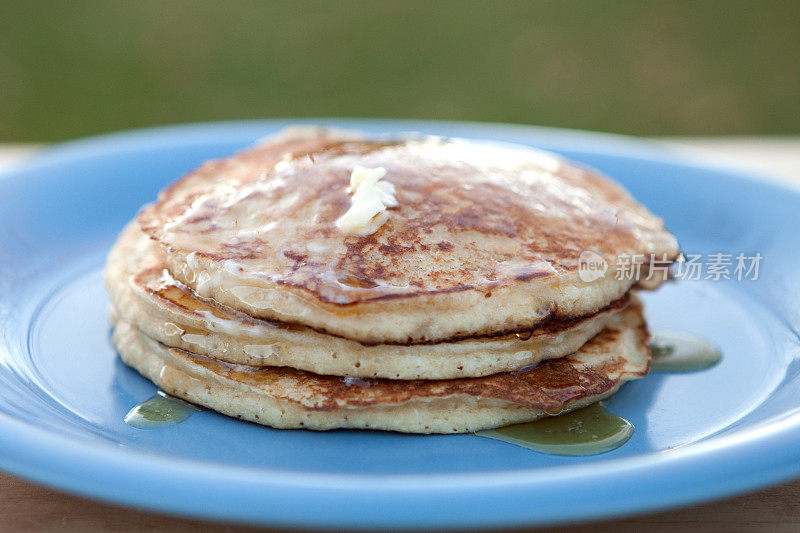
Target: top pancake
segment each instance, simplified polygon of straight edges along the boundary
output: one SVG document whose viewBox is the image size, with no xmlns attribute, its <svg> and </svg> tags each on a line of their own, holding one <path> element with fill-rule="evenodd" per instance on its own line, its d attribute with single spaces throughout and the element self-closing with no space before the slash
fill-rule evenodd
<svg viewBox="0 0 800 533">
<path fill-rule="evenodd" d="M 620 255 L 644 254 L 672 261 L 678 252 L 677 243 L 657 219 L 615 183 L 593 171 L 570 164 L 557 156 L 523 147 L 430 138 L 385 142 L 361 140 L 355 134 L 318 129 L 288 131 L 232 158 L 209 162 L 161 193 L 158 201 L 140 214 L 141 229 L 163 245 L 172 275 L 202 295 L 254 316 L 301 324 L 366 343 L 435 341 L 532 327 L 550 319 L 582 316 L 596 312 L 624 295 L 638 279 L 608 275 L 590 283 L 581 281 L 577 270 L 580 252 L 591 249 L 613 264 Z M 349 180 L 353 167 L 386 168 L 385 181 L 394 185 L 399 206 L 388 210 L 389 219 L 374 234 L 362 237 L 344 234 L 335 223 L 350 207 Z"/>
</svg>

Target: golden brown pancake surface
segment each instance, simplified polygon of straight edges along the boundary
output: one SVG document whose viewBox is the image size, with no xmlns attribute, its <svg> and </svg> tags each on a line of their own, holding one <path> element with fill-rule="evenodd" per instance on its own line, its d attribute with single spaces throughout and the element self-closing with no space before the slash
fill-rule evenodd
<svg viewBox="0 0 800 533">
<path fill-rule="evenodd" d="M 358 379 L 326 376 L 284 367 L 252 367 L 225 363 L 155 342 L 115 316 L 114 341 L 124 361 L 169 393 L 227 414 L 275 427 L 322 429 L 356 427 L 425 433 L 438 432 L 446 433 L 470 431 L 531 420 L 581 407 L 609 396 L 624 382 L 644 376 L 649 368 L 648 336 L 640 308 L 637 303 L 626 310 L 621 326 L 605 329 L 574 354 L 513 373 L 501 373 L 486 377 L 445 380 L 412 380 Z"/>
<path fill-rule="evenodd" d="M 255 318 L 198 295 L 190 288 L 173 279 L 166 267 L 163 251 L 139 229 L 137 224 L 130 224 L 125 230 L 109 255 L 105 278 L 112 305 L 121 318 L 151 338 L 165 344 L 231 363 L 258 366 L 288 366 L 321 374 L 398 379 L 444 379 L 481 376 L 513 370 L 572 353 L 604 328 L 618 324 L 629 299 L 628 295 L 599 312 L 582 318 L 555 320 L 518 332 L 504 332 L 466 339 L 453 339 L 441 342 L 366 344 L 302 326 Z"/>
<path fill-rule="evenodd" d="M 171 273 L 200 294 L 255 316 L 311 326 L 363 342 L 419 342 L 512 330 L 554 317 L 577 317 L 593 313 L 623 296 L 637 280 L 608 277 L 586 285 L 577 275 L 580 252 L 591 249 L 612 262 L 622 254 L 654 254 L 674 259 L 678 246 L 661 222 L 613 182 L 595 172 L 531 149 L 435 138 L 389 142 L 355 139 L 351 136 L 317 129 L 302 135 L 280 137 L 228 159 L 207 164 L 161 194 L 158 202 L 140 215 L 141 227 L 165 247 Z M 384 180 L 394 185 L 399 206 L 389 209 L 389 219 L 373 235 L 347 235 L 335 225 L 351 204 L 348 186 L 351 173 L 356 166 L 387 169 Z"/>
</svg>

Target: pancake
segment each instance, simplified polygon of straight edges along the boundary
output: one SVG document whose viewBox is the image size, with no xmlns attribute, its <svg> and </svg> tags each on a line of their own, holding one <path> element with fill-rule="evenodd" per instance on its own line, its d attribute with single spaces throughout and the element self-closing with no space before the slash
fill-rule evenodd
<svg viewBox="0 0 800 533">
<path fill-rule="evenodd" d="M 283 134 L 230 158 L 209 162 L 162 192 L 157 202 L 143 211 L 139 218 L 142 229 L 163 246 L 170 274 L 199 294 L 254 317 L 304 326 L 366 344 L 437 342 L 519 330 L 557 319 L 572 319 L 594 314 L 621 298 L 648 273 L 644 267 L 639 276 L 605 276 L 589 283 L 581 280 L 578 269 L 581 251 L 592 250 L 613 265 L 620 256 L 642 255 L 670 263 L 679 253 L 676 241 L 663 224 L 616 183 L 594 171 L 568 163 L 560 157 L 524 147 L 431 138 L 381 141 L 358 139 L 356 134 L 314 129 Z M 385 220 L 372 235 L 347 234 L 336 224 L 352 206 L 348 186 L 357 167 L 386 171 L 383 180 L 392 189 L 398 205 L 380 214 Z"/>
<path fill-rule="evenodd" d="M 343 428 L 375 429 L 419 433 L 455 433 L 476 431 L 563 413 L 596 402 L 614 393 L 624 382 L 644 376 L 649 368 L 648 336 L 639 304 L 635 303 L 624 312 L 621 326 L 604 330 L 573 355 L 544 362 L 526 371 L 496 374 L 488 377 L 447 380 L 363 380 L 320 375 L 284 367 L 253 367 L 229 364 L 156 342 L 117 317 L 113 340 L 124 361 L 169 394 L 235 417 L 278 428 L 302 428 L 320 430 Z"/>
<path fill-rule="evenodd" d="M 628 303 L 627 297 L 597 314 L 575 320 L 550 322 L 522 332 L 449 342 L 402 345 L 391 344 L 365 345 L 359 342 L 318 332 L 311 328 L 257 319 L 198 296 L 190 289 L 173 279 L 167 270 L 163 253 L 157 244 L 140 231 L 136 224 L 131 224 L 123 233 L 109 256 L 105 279 L 113 305 L 121 318 L 148 336 L 168 346 L 179 348 L 231 363 L 258 366 L 287 366 L 316 373 L 366 378 L 377 377 L 393 379 L 445 379 L 482 376 L 509 371 L 573 353 L 605 327 L 619 325 L 621 311 Z"/>
</svg>

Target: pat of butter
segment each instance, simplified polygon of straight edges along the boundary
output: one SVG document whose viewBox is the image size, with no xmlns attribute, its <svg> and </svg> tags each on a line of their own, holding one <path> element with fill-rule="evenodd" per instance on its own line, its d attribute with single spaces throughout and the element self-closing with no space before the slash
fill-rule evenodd
<svg viewBox="0 0 800 533">
<path fill-rule="evenodd" d="M 349 191 L 352 195 L 352 204 L 350 208 L 335 224 L 345 233 L 362 236 L 370 235 L 379 229 L 388 219 L 387 209 L 398 205 L 393 184 L 379 180 L 386 175 L 386 169 L 382 167 L 372 169 L 356 166 L 351 174 Z"/>
</svg>

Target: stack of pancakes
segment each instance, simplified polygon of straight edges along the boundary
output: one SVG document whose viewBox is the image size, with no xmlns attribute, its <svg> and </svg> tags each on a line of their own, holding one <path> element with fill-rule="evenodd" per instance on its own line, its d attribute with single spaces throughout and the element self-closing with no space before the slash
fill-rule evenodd
<svg viewBox="0 0 800 533">
<path fill-rule="evenodd" d="M 115 344 L 124 361 L 168 393 L 236 417 L 279 428 L 368 428 L 420 433 L 447 433 L 475 431 L 554 415 L 593 403 L 614 393 L 626 381 L 644 376 L 649 368 L 648 335 L 640 303 L 631 292 L 645 285 L 646 264 L 631 276 L 607 275 L 585 282 L 579 268 L 581 253 L 589 251 L 613 265 L 623 256 L 657 257 L 663 263 L 676 259 L 678 244 L 663 224 L 616 183 L 553 155 L 524 147 L 427 137 L 374 140 L 349 132 L 309 128 L 288 130 L 236 156 L 207 163 L 166 189 L 125 230 L 109 256 L 105 279 L 111 296 Z M 355 204 L 351 182 L 356 168 L 379 169 L 397 201 L 385 208 L 376 226 L 357 235 L 336 224 Z"/>
</svg>

